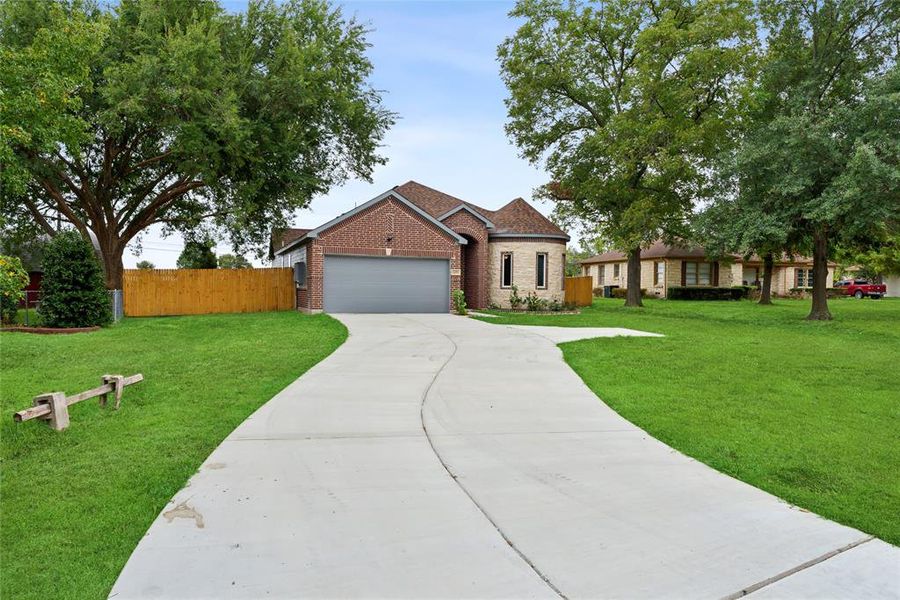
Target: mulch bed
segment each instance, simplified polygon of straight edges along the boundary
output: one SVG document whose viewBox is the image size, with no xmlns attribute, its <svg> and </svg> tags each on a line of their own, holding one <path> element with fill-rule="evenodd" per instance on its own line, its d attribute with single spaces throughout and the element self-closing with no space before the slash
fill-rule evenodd
<svg viewBox="0 0 900 600">
<path fill-rule="evenodd" d="M 517 310 L 509 309 L 489 309 L 493 312 L 505 314 L 541 315 L 574 315 L 581 314 L 579 310 L 544 311 Z"/>
<path fill-rule="evenodd" d="M 39 334 L 66 334 L 85 333 L 97 331 L 101 329 L 99 326 L 72 328 L 60 328 L 38 327 L 12 326 L 14 327 L 4 327 L 0 328 L 0 332 L 17 332 Z"/>
</svg>

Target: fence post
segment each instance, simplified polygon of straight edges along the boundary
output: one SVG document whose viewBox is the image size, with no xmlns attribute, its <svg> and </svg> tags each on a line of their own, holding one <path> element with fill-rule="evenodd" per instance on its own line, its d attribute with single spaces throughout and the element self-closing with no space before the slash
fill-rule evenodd
<svg viewBox="0 0 900 600">
<path fill-rule="evenodd" d="M 123 316 L 123 291 L 119 289 L 108 290 L 109 297 L 110 299 L 113 322 L 117 322 L 121 320 Z"/>
<path fill-rule="evenodd" d="M 45 404 L 49 405 L 51 413 L 44 418 L 49 421 L 50 427 L 58 431 L 66 429 L 70 423 L 67 403 L 65 394 L 60 392 L 45 394 L 35 397 L 33 401 L 34 406 Z"/>
</svg>

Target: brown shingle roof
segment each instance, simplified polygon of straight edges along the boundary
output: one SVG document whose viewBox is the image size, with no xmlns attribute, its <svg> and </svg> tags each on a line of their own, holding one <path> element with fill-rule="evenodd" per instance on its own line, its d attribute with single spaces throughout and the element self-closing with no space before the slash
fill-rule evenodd
<svg viewBox="0 0 900 600">
<path fill-rule="evenodd" d="M 440 217 L 461 205 L 466 206 L 494 224 L 494 229 L 489 233 L 512 235 L 518 234 L 531 235 L 564 236 L 568 239 L 567 233 L 553 223 L 523 199 L 518 197 L 496 211 L 486 209 L 434 189 L 414 181 L 410 181 L 394 188 L 399 193 L 435 218 Z"/>
<path fill-rule="evenodd" d="M 701 246 L 691 245 L 686 247 L 670 246 L 659 240 L 652 244 L 649 248 L 641 250 L 641 259 L 666 258 L 692 258 L 705 256 L 705 251 Z M 608 262 L 618 262 L 627 260 L 627 255 L 619 251 L 611 251 L 591 257 L 582 261 L 581 264 L 588 264 Z"/>
<path fill-rule="evenodd" d="M 701 246 L 689 244 L 682 246 L 668 245 L 658 239 L 648 248 L 641 251 L 641 259 L 674 258 L 702 258 L 706 256 L 705 249 Z M 589 264 L 619 262 L 627 261 L 627 255 L 619 251 L 610 251 L 584 260 L 579 264 Z M 812 258 L 798 255 L 792 256 L 786 254 L 775 258 L 775 264 L 812 264 Z M 762 258 L 754 254 L 746 259 L 738 254 L 734 254 L 730 256 L 735 262 L 752 263 L 762 263 Z M 833 266 L 837 263 L 828 262 L 829 266 Z"/>
<path fill-rule="evenodd" d="M 271 253 L 273 253 L 301 237 L 310 231 L 312 229 L 289 228 L 284 229 L 273 232 L 271 242 Z"/>
</svg>

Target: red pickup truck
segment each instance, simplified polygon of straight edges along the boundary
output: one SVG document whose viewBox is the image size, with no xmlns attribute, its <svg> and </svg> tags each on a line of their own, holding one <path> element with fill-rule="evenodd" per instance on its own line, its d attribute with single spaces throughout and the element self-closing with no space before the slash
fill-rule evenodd
<svg viewBox="0 0 900 600">
<path fill-rule="evenodd" d="M 880 284 L 873 284 L 864 279 L 857 279 L 855 280 L 848 280 L 835 282 L 834 287 L 843 291 L 843 295 L 852 296 L 858 299 L 865 297 L 870 297 L 876 299 L 880 298 L 886 294 L 886 285 Z"/>
</svg>

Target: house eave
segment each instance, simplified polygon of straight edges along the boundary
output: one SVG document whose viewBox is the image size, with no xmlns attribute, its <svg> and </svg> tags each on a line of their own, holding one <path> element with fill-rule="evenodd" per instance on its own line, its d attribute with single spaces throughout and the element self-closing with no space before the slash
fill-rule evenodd
<svg viewBox="0 0 900 600">
<path fill-rule="evenodd" d="M 568 235 L 537 233 L 525 233 L 503 232 L 499 233 L 489 233 L 489 239 L 502 238 L 541 238 L 558 239 L 566 241 L 571 240 Z"/>
</svg>

